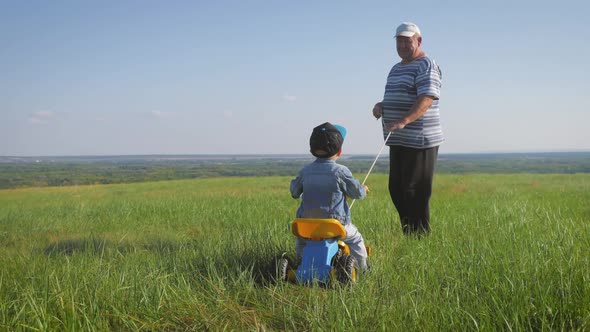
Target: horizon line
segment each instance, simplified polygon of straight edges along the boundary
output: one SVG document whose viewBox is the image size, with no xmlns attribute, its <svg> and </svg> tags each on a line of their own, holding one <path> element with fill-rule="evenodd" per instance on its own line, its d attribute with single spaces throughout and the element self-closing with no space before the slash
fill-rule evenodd
<svg viewBox="0 0 590 332">
<path fill-rule="evenodd" d="M 0 155 L 0 158 L 64 158 L 87 157 L 132 157 L 177 156 L 206 156 L 219 157 L 264 156 L 289 156 L 298 157 L 305 156 L 314 157 L 308 154 L 278 153 L 244 153 L 240 154 L 224 153 L 182 153 L 178 154 L 170 153 L 150 153 L 146 154 L 91 154 L 69 155 L 65 154 L 53 155 Z M 461 152 L 443 152 L 438 155 L 472 155 L 495 154 L 536 154 L 559 153 L 590 153 L 590 150 L 540 150 L 504 151 L 500 151 Z M 349 154 L 343 153 L 342 156 L 370 156 L 375 154 L 365 153 L 351 153 Z"/>
</svg>

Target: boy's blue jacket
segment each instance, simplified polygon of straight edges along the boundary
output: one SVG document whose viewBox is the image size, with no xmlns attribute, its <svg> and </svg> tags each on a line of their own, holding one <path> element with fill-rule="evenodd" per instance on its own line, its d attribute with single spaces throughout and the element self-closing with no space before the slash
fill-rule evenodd
<svg viewBox="0 0 590 332">
<path fill-rule="evenodd" d="M 302 196 L 302 201 L 296 215 L 297 218 L 332 218 L 337 219 L 344 225 L 351 223 L 351 218 L 348 204 L 346 200 L 345 195 L 353 199 L 360 199 L 366 197 L 366 191 L 359 181 L 354 178 L 350 170 L 345 166 L 337 164 L 334 160 L 324 159 L 318 158 L 312 163 L 301 169 L 297 177 L 291 181 L 290 190 L 293 198 L 298 198 Z"/>
</svg>

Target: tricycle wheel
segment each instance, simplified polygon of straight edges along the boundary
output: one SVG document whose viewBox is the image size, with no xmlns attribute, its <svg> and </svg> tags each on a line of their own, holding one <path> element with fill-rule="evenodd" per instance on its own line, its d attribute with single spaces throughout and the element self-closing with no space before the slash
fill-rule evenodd
<svg viewBox="0 0 590 332">
<path fill-rule="evenodd" d="M 356 283 L 357 279 L 357 273 L 358 275 L 356 260 L 353 256 L 349 255 L 344 255 L 339 258 L 337 273 L 337 278 L 340 283 L 348 285 L 348 284 L 352 284 Z"/>
<path fill-rule="evenodd" d="M 340 247 L 334 256 L 333 256 L 331 260 L 331 264 L 330 264 L 333 269 L 337 269 L 342 256 L 344 255 L 343 251 Z"/>
<path fill-rule="evenodd" d="M 273 270 L 275 280 L 280 281 L 292 281 L 293 275 L 294 275 L 293 270 L 293 265 L 291 259 L 284 253 L 275 258 L 274 271 Z"/>
</svg>

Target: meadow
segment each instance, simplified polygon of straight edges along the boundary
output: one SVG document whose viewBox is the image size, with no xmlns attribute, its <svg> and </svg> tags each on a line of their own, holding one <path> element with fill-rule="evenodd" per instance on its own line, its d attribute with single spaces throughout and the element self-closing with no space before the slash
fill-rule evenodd
<svg viewBox="0 0 590 332">
<path fill-rule="evenodd" d="M 12 189 L 0 190 L 0 330 L 11 331 L 48 330 L 93 331 L 118 330 L 143 331 L 165 330 L 308 331 L 327 330 L 390 331 L 590 331 L 590 174 L 437 174 L 431 208 L 433 232 L 422 240 L 403 236 L 387 192 L 385 174 L 372 174 L 368 181 L 371 193 L 353 206 L 353 220 L 372 249 L 371 270 L 352 287 L 323 287 L 298 285 L 272 281 L 271 264 L 274 257 L 282 251 L 293 252 L 293 239 L 289 227 L 299 203 L 288 194 L 290 176 L 214 178 L 121 184 Z"/>
</svg>

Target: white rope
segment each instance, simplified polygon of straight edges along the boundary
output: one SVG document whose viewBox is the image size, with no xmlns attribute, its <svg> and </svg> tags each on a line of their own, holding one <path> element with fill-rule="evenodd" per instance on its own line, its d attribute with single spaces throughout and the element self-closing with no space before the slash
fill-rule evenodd
<svg viewBox="0 0 590 332">
<path fill-rule="evenodd" d="M 379 151 L 368 172 L 365 177 L 362 183 L 362 185 L 364 185 L 374 167 L 387 142 L 392 132 L 390 131 L 384 141 L 384 142 Z M 354 204 L 356 200 L 357 199 L 353 199 L 353 200 L 349 206 L 349 209 L 351 209 Z"/>
</svg>

